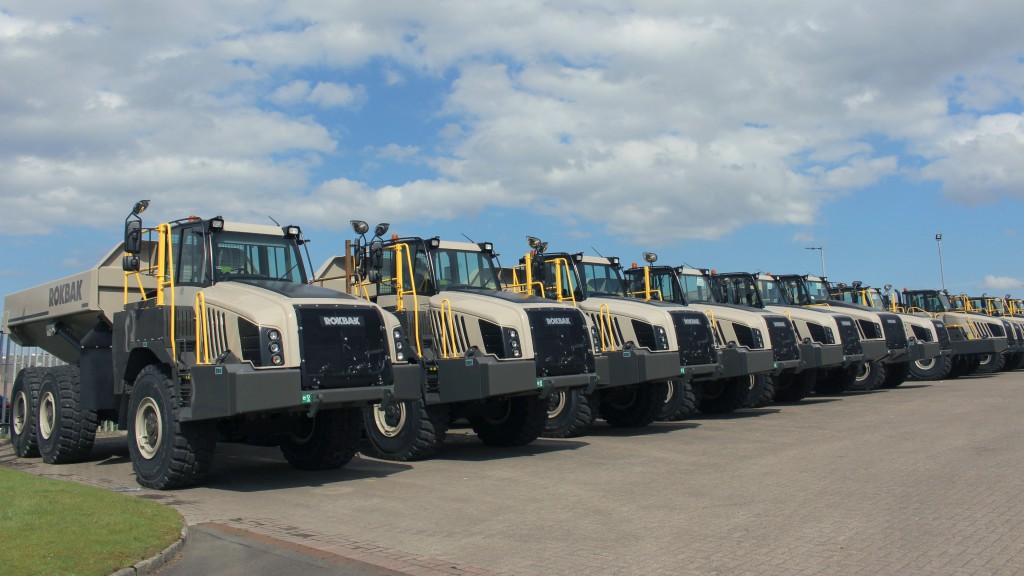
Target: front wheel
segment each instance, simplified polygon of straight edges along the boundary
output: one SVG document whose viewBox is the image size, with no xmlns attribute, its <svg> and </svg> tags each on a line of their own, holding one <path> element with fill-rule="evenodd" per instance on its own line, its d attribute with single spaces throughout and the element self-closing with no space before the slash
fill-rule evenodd
<svg viewBox="0 0 1024 576">
<path fill-rule="evenodd" d="M 128 441 L 130 457 L 139 485 L 160 490 L 177 488 L 194 484 L 207 475 L 212 464 L 216 442 L 216 428 L 214 422 L 183 422 L 179 420 L 177 386 L 161 366 L 151 365 L 144 368 L 136 378 L 130 394 L 128 421 Z"/>
<path fill-rule="evenodd" d="M 697 399 L 693 384 L 689 381 L 673 380 L 666 383 L 667 390 L 665 403 L 659 412 L 658 420 L 672 422 L 684 420 L 697 413 Z"/>
<path fill-rule="evenodd" d="M 721 414 L 730 413 L 742 407 L 746 401 L 749 393 L 750 380 L 748 376 L 738 376 L 740 377 L 725 378 L 702 382 L 701 392 L 699 396 L 699 410 L 705 414 Z"/>
<path fill-rule="evenodd" d="M 887 366 L 887 372 L 882 387 L 886 389 L 893 389 L 902 385 L 907 379 L 910 373 L 910 361 L 906 362 L 892 363 Z"/>
<path fill-rule="evenodd" d="M 775 381 L 770 375 L 762 374 L 749 374 L 750 383 L 748 395 L 744 407 L 751 408 L 761 408 L 770 404 L 775 400 L 776 392 Z"/>
<path fill-rule="evenodd" d="M 808 369 L 795 374 L 788 372 L 777 375 L 775 398 L 779 402 L 792 403 L 799 402 L 812 393 L 818 380 L 818 374 L 816 369 Z"/>
<path fill-rule="evenodd" d="M 979 365 L 976 371 L 979 374 L 991 374 L 1002 370 L 1006 364 L 1006 355 L 1002 353 L 983 354 L 979 356 Z"/>
<path fill-rule="evenodd" d="M 282 439 L 280 447 L 285 458 L 293 468 L 301 470 L 327 470 L 339 468 L 349 462 L 358 449 L 362 430 L 362 416 L 359 408 L 341 408 L 335 409 L 319 410 L 313 420 L 303 416 L 299 431 Z"/>
<path fill-rule="evenodd" d="M 887 369 L 885 364 L 880 361 L 872 361 L 863 363 L 857 372 L 848 390 L 859 391 L 871 391 L 882 387 L 886 377 Z"/>
<path fill-rule="evenodd" d="M 22 458 L 39 456 L 37 435 L 38 411 L 38 398 L 40 385 L 45 368 L 23 368 L 19 371 L 11 390 L 11 441 L 16 455 Z"/>
<path fill-rule="evenodd" d="M 581 436 L 588 430 L 593 420 L 592 409 L 589 399 L 581 388 L 556 391 L 550 395 L 548 401 L 547 418 L 542 436 L 549 438 L 568 438 Z"/>
<path fill-rule="evenodd" d="M 910 377 L 915 380 L 924 381 L 942 380 L 947 377 L 951 370 L 953 365 L 952 355 L 944 354 L 937 357 L 913 361 L 909 363 Z"/>
<path fill-rule="evenodd" d="M 613 388 L 604 393 L 600 407 L 600 416 L 610 425 L 616 427 L 642 427 L 648 425 L 656 420 L 664 405 L 667 395 L 667 386 L 665 382 L 650 382 L 635 385 Z"/>
<path fill-rule="evenodd" d="M 467 416 L 472 428 L 483 443 L 493 446 L 509 447 L 526 445 L 537 439 L 543 432 L 548 413 L 548 402 L 536 396 L 528 396 L 489 401 Z"/>
<path fill-rule="evenodd" d="M 363 407 L 363 418 L 366 434 L 375 456 L 383 459 L 399 461 L 411 461 L 429 458 L 440 448 L 446 436 L 449 419 L 448 405 L 426 406 L 422 399 L 392 402 L 384 409 L 378 404 Z"/>
</svg>

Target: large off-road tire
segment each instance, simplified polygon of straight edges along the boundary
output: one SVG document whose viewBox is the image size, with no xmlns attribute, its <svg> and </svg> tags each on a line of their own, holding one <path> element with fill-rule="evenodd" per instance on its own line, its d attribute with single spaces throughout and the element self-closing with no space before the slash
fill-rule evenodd
<svg viewBox="0 0 1024 576">
<path fill-rule="evenodd" d="M 40 383 L 38 402 L 38 422 L 36 430 L 39 451 L 43 461 L 49 464 L 62 464 L 78 461 L 88 456 L 93 446 L 98 422 L 96 412 L 84 410 L 81 403 L 81 391 L 78 368 L 74 366 L 57 366 L 45 370 Z"/>
<path fill-rule="evenodd" d="M 886 366 L 886 375 L 881 388 L 889 389 L 893 389 L 902 385 L 907 379 L 910 373 L 910 361 L 905 362 L 891 363 Z"/>
<path fill-rule="evenodd" d="M 658 420 L 672 422 L 684 420 L 694 415 L 697 411 L 697 399 L 693 384 L 689 381 L 675 380 L 666 383 L 666 396 L 665 403 L 659 411 Z"/>
<path fill-rule="evenodd" d="M 818 381 L 818 374 L 816 369 L 808 369 L 795 374 L 791 372 L 785 372 L 774 377 L 772 377 L 775 382 L 775 402 L 795 403 L 802 400 L 813 392 Z"/>
<path fill-rule="evenodd" d="M 470 425 L 483 443 L 493 446 L 509 447 L 526 445 L 537 439 L 543 432 L 548 413 L 548 402 L 536 396 L 526 396 L 490 401 L 467 415 Z"/>
<path fill-rule="evenodd" d="M 383 411 L 379 404 L 363 407 L 363 417 L 367 438 L 373 450 L 373 456 L 388 460 L 403 461 L 412 461 L 430 458 L 442 445 L 446 436 L 449 423 L 449 410 L 447 405 L 426 406 L 422 399 L 391 403 Z"/>
<path fill-rule="evenodd" d="M 737 377 L 716 379 L 702 382 L 698 406 L 700 411 L 705 414 L 721 414 L 730 413 L 742 407 L 747 400 L 750 384 L 749 376 L 739 376 Z"/>
<path fill-rule="evenodd" d="M 38 397 L 41 380 L 45 369 L 32 367 L 22 369 L 16 377 L 10 393 L 11 416 L 11 441 L 16 455 L 22 458 L 39 456 L 37 440 L 38 412 Z"/>
<path fill-rule="evenodd" d="M 934 358 L 913 361 L 909 363 L 910 376 L 913 380 L 924 381 L 934 381 L 941 380 L 948 377 L 953 365 L 953 357 L 949 354 L 944 354 Z"/>
<path fill-rule="evenodd" d="M 194 484 L 207 475 L 212 464 L 216 442 L 216 427 L 213 421 L 181 422 L 179 418 L 179 403 L 177 385 L 161 366 L 151 365 L 144 368 L 136 378 L 130 394 L 127 432 L 130 457 L 139 485 L 160 490 L 177 488 Z"/>
<path fill-rule="evenodd" d="M 990 374 L 1002 370 L 1006 363 L 1006 355 L 1003 353 L 993 353 L 989 354 L 979 355 L 979 364 L 976 373 L 981 374 Z"/>
<path fill-rule="evenodd" d="M 759 408 L 764 407 L 772 403 L 775 399 L 776 392 L 775 381 L 770 375 L 762 374 L 751 374 L 745 378 L 749 378 L 749 388 L 747 398 L 743 407 L 752 408 Z"/>
<path fill-rule="evenodd" d="M 549 396 L 546 422 L 542 436 L 550 438 L 564 438 L 577 437 L 586 433 L 593 420 L 592 409 L 589 398 L 581 388 L 555 391 Z"/>
<path fill-rule="evenodd" d="M 358 449 L 362 431 L 362 413 L 360 408 L 337 408 L 318 411 L 313 419 L 303 418 L 304 428 L 299 432 L 282 438 L 280 448 L 286 460 L 294 469 L 314 471 L 340 468 L 350 461 Z"/>
<path fill-rule="evenodd" d="M 970 355 L 954 355 L 952 359 L 952 365 L 945 377 L 945 379 L 956 379 L 966 374 L 971 364 L 971 359 Z"/>
<path fill-rule="evenodd" d="M 978 370 L 981 364 L 983 355 L 979 354 L 975 354 L 970 357 L 968 361 L 967 367 L 962 375 L 969 375 L 978 373 Z"/>
<path fill-rule="evenodd" d="M 606 391 L 603 395 L 600 407 L 600 415 L 608 424 L 614 427 L 644 427 L 657 420 L 667 397 L 667 386 L 665 382 L 647 382 L 640 384 L 615 388 Z"/>
<path fill-rule="evenodd" d="M 1024 352 L 1019 352 L 1011 354 L 1007 358 L 1005 364 L 1002 370 L 1007 372 L 1019 369 L 1024 362 Z"/>
<path fill-rule="evenodd" d="M 814 387 L 814 393 L 821 395 L 838 395 L 850 389 L 858 375 L 860 370 L 860 366 L 854 365 L 846 368 L 835 368 L 819 370 Z"/>
<path fill-rule="evenodd" d="M 886 365 L 881 361 L 871 361 L 862 363 L 856 372 L 855 376 L 848 389 L 852 391 L 868 391 L 875 390 L 881 387 L 884 383 L 887 371 Z"/>
</svg>

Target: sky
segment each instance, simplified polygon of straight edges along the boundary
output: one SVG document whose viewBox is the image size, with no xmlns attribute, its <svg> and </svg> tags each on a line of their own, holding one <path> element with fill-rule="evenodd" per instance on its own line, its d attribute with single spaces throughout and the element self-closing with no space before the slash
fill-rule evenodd
<svg viewBox="0 0 1024 576">
<path fill-rule="evenodd" d="M 309 239 L 314 267 L 343 250 L 351 219 L 390 223 L 395 234 L 492 241 L 507 266 L 527 252 L 526 235 L 540 236 L 552 250 L 618 256 L 627 264 L 654 250 L 662 264 L 783 273 L 821 273 L 836 281 L 979 292 L 1024 294 L 1021 256 L 1024 204 L 1024 2 L 938 0 L 923 4 L 868 0 L 858 2 L 566 1 L 418 2 L 180 0 L 171 2 L 49 0 L 0 3 L 0 294 L 21 290 L 90 268 L 122 239 L 124 218 L 136 200 L 151 199 L 146 225 L 190 215 L 300 225 Z"/>
</svg>

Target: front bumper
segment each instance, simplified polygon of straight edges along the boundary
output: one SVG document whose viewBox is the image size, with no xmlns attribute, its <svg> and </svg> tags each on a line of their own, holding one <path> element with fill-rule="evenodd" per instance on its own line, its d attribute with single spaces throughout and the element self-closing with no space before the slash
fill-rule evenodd
<svg viewBox="0 0 1024 576">
<path fill-rule="evenodd" d="M 862 351 L 865 357 L 866 361 L 879 361 L 889 356 L 890 352 L 885 341 L 881 339 L 874 339 L 870 340 L 861 340 Z"/>
<path fill-rule="evenodd" d="M 984 338 L 986 339 L 964 340 L 956 340 L 952 342 L 952 353 L 955 355 L 970 354 L 985 354 L 1000 353 L 1008 348 L 1008 344 L 1006 338 Z"/>
<path fill-rule="evenodd" d="M 301 374 L 298 368 L 289 368 L 257 370 L 247 363 L 200 366 L 191 369 L 192 396 L 190 405 L 181 409 L 180 416 L 181 421 L 199 421 L 255 413 L 287 412 L 348 407 L 380 402 L 393 397 L 395 387 L 391 385 L 313 390 L 303 390 L 301 386 Z M 402 370 L 404 383 L 406 378 L 414 378 L 410 371 Z"/>
<path fill-rule="evenodd" d="M 751 350 L 746 348 L 732 347 L 718 349 L 720 370 L 708 375 L 714 378 L 729 378 L 752 374 L 769 373 L 776 370 L 777 364 L 774 360 L 774 353 L 771 349 L 757 350 Z"/>
<path fill-rule="evenodd" d="M 680 378 L 685 372 L 685 368 L 680 366 L 680 357 L 678 352 L 651 352 L 645 349 L 633 349 L 601 353 L 596 359 L 596 365 L 600 388 L 624 386 L 643 382 L 668 380 Z"/>
<path fill-rule="evenodd" d="M 545 397 L 553 391 L 571 388 L 584 387 L 589 393 L 599 384 L 597 373 L 587 373 L 553 376 L 538 376 L 535 362 L 528 360 L 500 361 L 490 356 L 479 356 L 470 358 L 439 359 L 427 374 L 427 403 L 442 404 L 532 393 L 538 393 Z"/>
</svg>

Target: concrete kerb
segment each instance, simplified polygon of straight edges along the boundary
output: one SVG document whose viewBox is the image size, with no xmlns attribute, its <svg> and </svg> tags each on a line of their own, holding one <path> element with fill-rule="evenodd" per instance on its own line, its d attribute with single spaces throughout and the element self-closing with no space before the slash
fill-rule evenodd
<svg viewBox="0 0 1024 576">
<path fill-rule="evenodd" d="M 132 566 L 121 569 L 113 573 L 111 576 L 143 576 L 156 573 L 165 566 L 175 560 L 180 554 L 188 538 L 189 533 L 187 525 L 182 518 L 182 528 L 178 539 L 162 551 L 152 557 L 140 561 Z"/>
</svg>

